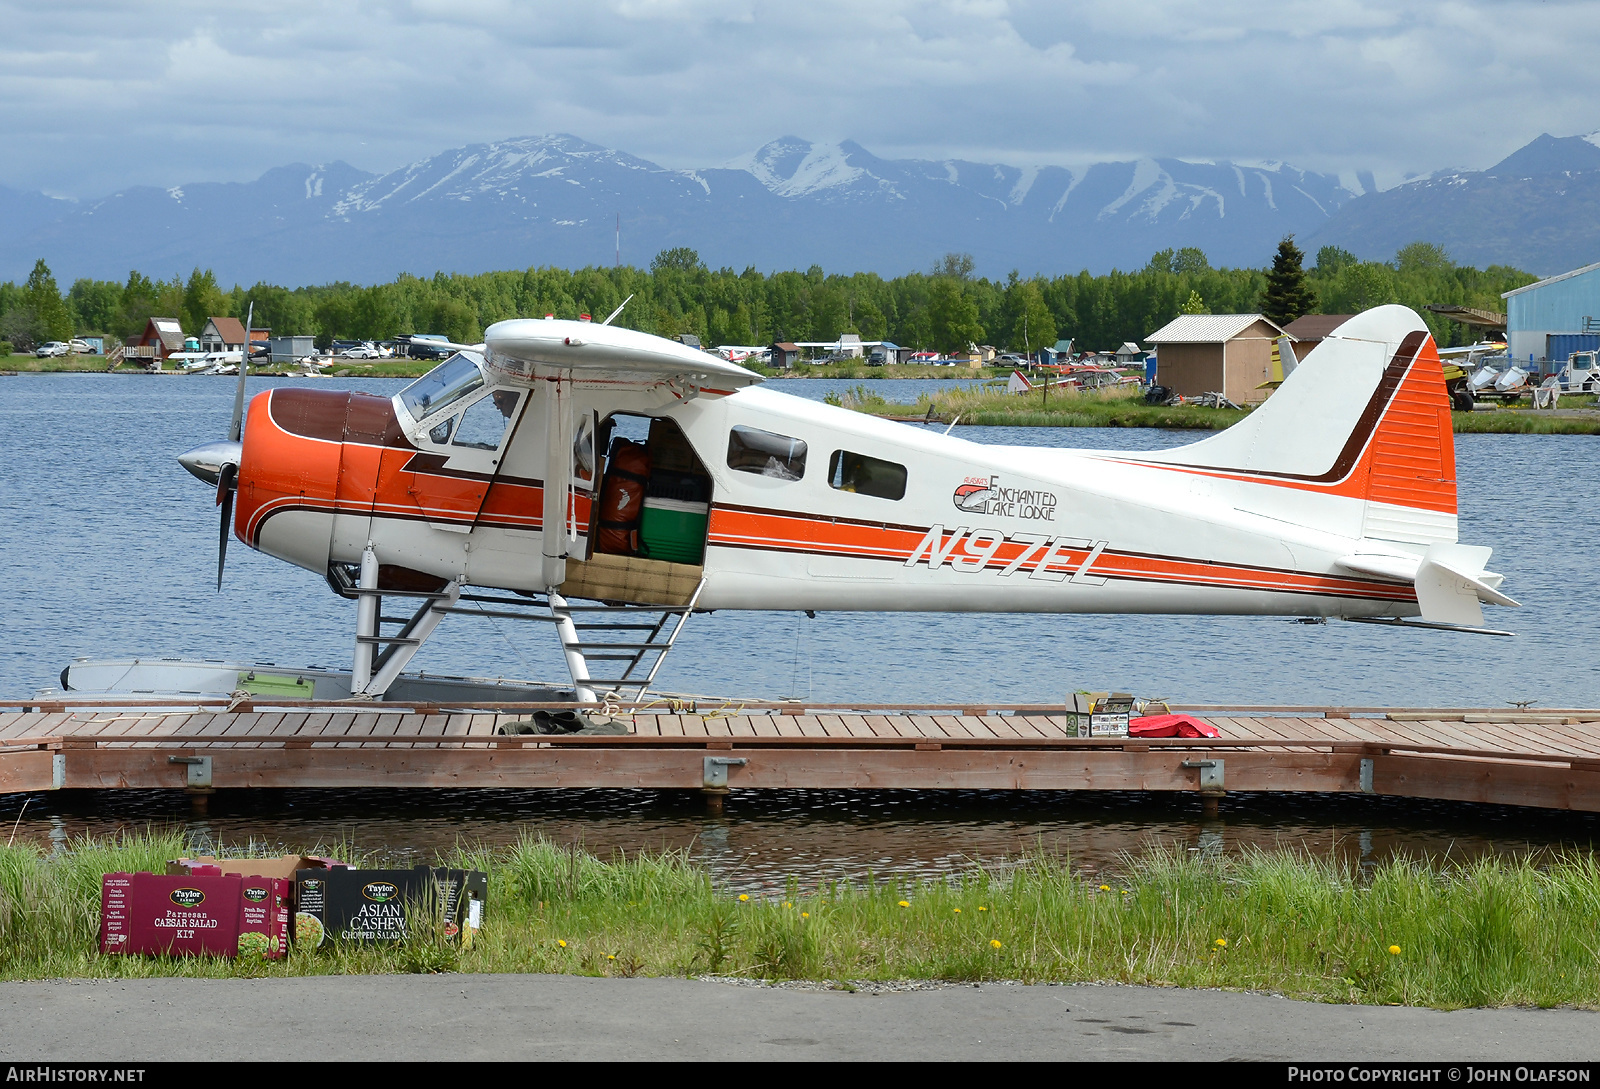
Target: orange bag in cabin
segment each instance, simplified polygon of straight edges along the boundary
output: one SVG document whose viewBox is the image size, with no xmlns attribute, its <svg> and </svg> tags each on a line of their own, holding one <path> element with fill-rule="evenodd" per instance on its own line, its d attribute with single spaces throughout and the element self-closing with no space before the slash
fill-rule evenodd
<svg viewBox="0 0 1600 1089">
<path fill-rule="evenodd" d="M 650 459 L 646 445 L 619 438 L 614 445 L 603 480 L 598 521 L 598 551 L 611 554 L 634 555 L 639 551 L 639 531 L 650 470 Z"/>
</svg>

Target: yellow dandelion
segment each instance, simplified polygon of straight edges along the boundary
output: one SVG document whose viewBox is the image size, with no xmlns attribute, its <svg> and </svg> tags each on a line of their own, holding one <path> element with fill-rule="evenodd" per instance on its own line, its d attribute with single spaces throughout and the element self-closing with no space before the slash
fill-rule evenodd
<svg viewBox="0 0 1600 1089">
<path fill-rule="evenodd" d="M 783 905 L 785 909 L 793 907 L 791 902 L 785 901 Z"/>
<path fill-rule="evenodd" d="M 1392 945 L 1388 947 L 1388 952 L 1392 955 L 1400 955 L 1402 951 L 1400 946 L 1396 945 Z"/>
<path fill-rule="evenodd" d="M 810 917 L 808 912 L 801 912 L 802 919 Z"/>
<path fill-rule="evenodd" d="M 1215 945 L 1219 948 L 1225 948 L 1228 943 L 1226 938 L 1219 938 L 1215 940 Z"/>
<path fill-rule="evenodd" d="M 1102 884 L 1098 887 L 1102 891 L 1110 891 L 1110 886 Z"/>
<path fill-rule="evenodd" d="M 961 910 L 958 906 L 958 908 L 954 908 L 954 913 L 961 913 L 962 908 Z"/>
<path fill-rule="evenodd" d="M 608 954 L 608 960 L 613 960 L 613 962 L 616 958 L 614 954 Z"/>
<path fill-rule="evenodd" d="M 899 900 L 897 905 L 907 909 L 910 905 L 908 901 L 904 900 Z"/>
<path fill-rule="evenodd" d="M 997 939 L 991 939 L 990 943 L 991 947 L 997 949 L 1002 948 L 1002 943 Z"/>
<path fill-rule="evenodd" d="M 1120 891 L 1122 895 L 1129 895 L 1131 891 L 1124 889 Z"/>
<path fill-rule="evenodd" d="M 738 898 L 740 902 L 747 902 L 750 898 L 748 894 L 740 894 Z"/>
<path fill-rule="evenodd" d="M 980 911 L 986 911 L 989 909 L 985 906 L 981 906 L 977 909 Z"/>
<path fill-rule="evenodd" d="M 558 939 L 558 946 L 562 948 L 566 948 L 567 944 L 565 940 Z"/>
</svg>

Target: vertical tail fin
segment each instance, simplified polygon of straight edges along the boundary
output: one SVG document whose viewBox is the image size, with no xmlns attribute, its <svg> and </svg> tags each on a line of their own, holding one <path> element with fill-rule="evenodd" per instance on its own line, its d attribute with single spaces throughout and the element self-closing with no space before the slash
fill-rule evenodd
<svg viewBox="0 0 1600 1089">
<path fill-rule="evenodd" d="M 1268 400 L 1242 421 L 1216 436 L 1144 459 L 1265 488 L 1244 490 L 1240 505 L 1251 506 L 1281 488 L 1340 500 L 1326 505 L 1295 503 L 1295 519 L 1347 534 L 1420 544 L 1455 543 L 1457 510 L 1454 448 L 1449 405 L 1436 346 L 1420 318 L 1406 307 L 1385 305 L 1349 319 L 1305 356 Z"/>
</svg>

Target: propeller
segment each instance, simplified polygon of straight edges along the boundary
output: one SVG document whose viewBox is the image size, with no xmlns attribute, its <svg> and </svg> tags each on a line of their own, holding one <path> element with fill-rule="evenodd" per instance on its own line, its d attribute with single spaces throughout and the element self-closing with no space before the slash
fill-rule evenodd
<svg viewBox="0 0 1600 1089">
<path fill-rule="evenodd" d="M 217 591 L 221 587 L 242 451 L 241 440 L 246 382 L 250 353 L 250 330 L 253 323 L 253 301 L 247 311 L 245 344 L 242 354 L 231 419 L 227 440 L 205 443 L 179 455 L 177 461 L 195 477 L 216 487 L 216 504 L 221 510 L 218 544 L 217 569 Z"/>
<path fill-rule="evenodd" d="M 219 474 L 216 503 L 221 509 L 219 532 L 216 589 L 220 592 L 232 517 L 238 470 L 238 464 L 231 462 L 222 464 Z"/>
</svg>

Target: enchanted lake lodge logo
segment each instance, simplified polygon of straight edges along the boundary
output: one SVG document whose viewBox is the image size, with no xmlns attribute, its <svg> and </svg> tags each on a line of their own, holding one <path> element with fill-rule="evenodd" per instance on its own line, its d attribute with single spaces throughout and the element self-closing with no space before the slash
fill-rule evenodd
<svg viewBox="0 0 1600 1089">
<path fill-rule="evenodd" d="M 1042 521 L 1054 521 L 1058 498 L 1056 494 L 1045 490 L 1002 486 L 998 474 L 987 477 L 968 476 L 954 492 L 952 498 L 954 506 L 963 512 Z"/>
</svg>

